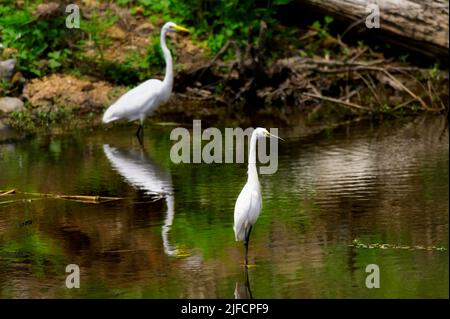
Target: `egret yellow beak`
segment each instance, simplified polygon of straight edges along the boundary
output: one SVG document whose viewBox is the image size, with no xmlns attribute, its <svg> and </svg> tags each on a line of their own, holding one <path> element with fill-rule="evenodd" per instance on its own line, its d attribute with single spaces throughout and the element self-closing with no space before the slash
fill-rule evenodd
<svg viewBox="0 0 450 319">
<path fill-rule="evenodd" d="M 284 139 L 282 139 L 282 138 L 272 134 L 268 132 L 267 131 L 267 136 L 270 137 L 276 138 L 281 140 L 284 141 Z"/>
<path fill-rule="evenodd" d="M 183 27 L 176 25 L 173 27 L 178 31 L 189 33 L 189 30 Z"/>
</svg>

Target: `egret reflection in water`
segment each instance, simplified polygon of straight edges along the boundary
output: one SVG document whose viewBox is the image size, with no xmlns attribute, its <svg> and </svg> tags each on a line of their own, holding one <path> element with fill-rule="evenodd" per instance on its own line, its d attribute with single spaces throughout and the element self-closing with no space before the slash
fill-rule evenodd
<svg viewBox="0 0 450 319">
<path fill-rule="evenodd" d="M 162 229 L 162 238 L 165 253 L 170 256 L 179 256 L 180 252 L 170 244 L 169 238 L 169 234 L 174 218 L 174 201 L 173 186 L 170 174 L 159 167 L 142 148 L 136 149 L 132 149 L 125 151 L 106 144 L 102 146 L 105 154 L 113 167 L 119 174 L 123 176 L 128 183 L 137 188 L 144 191 L 148 195 L 159 196 L 165 199 L 167 208 L 166 215 Z"/>
<path fill-rule="evenodd" d="M 236 284 L 234 294 L 235 299 L 253 299 L 252 293 L 251 291 L 249 278 L 248 271 L 248 267 L 244 267 L 244 281 L 242 282 L 236 282 Z"/>
</svg>

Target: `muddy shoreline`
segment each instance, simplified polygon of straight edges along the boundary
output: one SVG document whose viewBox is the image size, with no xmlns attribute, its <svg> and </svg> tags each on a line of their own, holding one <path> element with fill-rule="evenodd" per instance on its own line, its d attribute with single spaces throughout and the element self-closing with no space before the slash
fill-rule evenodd
<svg viewBox="0 0 450 319">
<path fill-rule="evenodd" d="M 306 137 L 324 133 L 328 134 L 333 130 L 360 124 L 376 125 L 384 121 L 392 121 L 413 122 L 420 118 L 427 117 L 445 117 L 441 114 L 423 114 L 396 116 L 388 114 L 364 114 L 357 116 L 349 116 L 337 111 L 330 113 L 323 117 L 309 110 L 303 110 L 293 107 L 278 108 L 269 106 L 257 109 L 253 114 L 246 114 L 231 107 L 226 107 L 217 103 L 202 101 L 194 101 L 174 94 L 168 104 L 157 110 L 153 116 L 147 118 L 145 125 L 163 125 L 191 127 L 194 120 L 202 120 L 202 128 L 213 127 L 223 128 L 228 127 L 256 127 L 261 126 L 271 128 L 286 128 L 296 137 Z M 0 144 L 15 143 L 25 139 L 32 138 L 38 135 L 54 135 L 65 134 L 82 130 L 86 131 L 95 130 L 112 130 L 118 126 L 127 127 L 132 135 L 137 127 L 137 122 L 119 121 L 106 125 L 101 122 L 103 109 L 97 109 L 96 112 L 70 114 L 59 122 L 55 122 L 50 125 L 35 126 L 31 129 L 23 129 L 11 126 L 7 117 L 0 118 Z"/>
</svg>

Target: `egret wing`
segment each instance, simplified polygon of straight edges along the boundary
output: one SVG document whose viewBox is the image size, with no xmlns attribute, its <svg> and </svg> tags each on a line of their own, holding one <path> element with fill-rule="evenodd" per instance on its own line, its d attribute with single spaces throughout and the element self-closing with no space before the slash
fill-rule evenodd
<svg viewBox="0 0 450 319">
<path fill-rule="evenodd" d="M 245 236 L 247 231 L 249 227 L 253 225 L 258 217 L 261 209 L 261 199 L 257 191 L 250 188 L 246 185 L 241 192 L 237 200 L 235 205 L 234 216 L 234 227 L 235 237 L 236 241 L 245 240 Z"/>
<path fill-rule="evenodd" d="M 251 208 L 249 212 L 249 222 L 252 226 L 253 225 L 255 224 L 260 214 L 260 212 L 262 208 L 262 201 L 261 196 L 259 191 L 253 190 L 252 193 Z"/>
<path fill-rule="evenodd" d="M 103 120 L 106 123 L 120 119 L 125 119 L 134 120 L 139 119 L 140 114 L 146 113 L 146 110 L 156 101 L 162 85 L 161 80 L 152 79 L 144 82 L 138 86 L 132 89 L 123 95 L 113 104 L 108 108 L 104 115 Z"/>
</svg>

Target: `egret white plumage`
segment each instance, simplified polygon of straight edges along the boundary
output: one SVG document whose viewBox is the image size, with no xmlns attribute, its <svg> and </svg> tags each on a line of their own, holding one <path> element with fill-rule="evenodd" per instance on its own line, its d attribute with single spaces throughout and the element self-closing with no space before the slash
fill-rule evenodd
<svg viewBox="0 0 450 319">
<path fill-rule="evenodd" d="M 270 133 L 264 128 L 257 127 L 253 132 L 250 141 L 250 146 L 248 158 L 248 176 L 247 181 L 236 201 L 234 212 L 234 228 L 233 226 L 236 241 L 244 241 L 245 251 L 245 265 L 248 266 L 248 245 L 251 231 L 259 216 L 262 206 L 262 199 L 260 186 L 256 164 L 256 145 L 259 138 L 271 137 L 280 138 Z"/>
<path fill-rule="evenodd" d="M 179 26 L 172 22 L 168 22 L 161 28 L 160 43 L 166 65 L 166 72 L 163 81 L 156 79 L 149 79 L 138 86 L 132 89 L 123 95 L 113 104 L 106 110 L 103 116 L 103 122 L 106 123 L 121 119 L 128 119 L 129 121 L 140 120 L 139 127 L 136 133 L 140 141 L 143 133 L 143 123 L 146 117 L 151 114 L 161 105 L 165 103 L 169 100 L 173 84 L 173 66 L 171 53 L 166 44 L 166 34 L 171 31 L 175 31 L 190 32 L 185 28 Z"/>
</svg>

